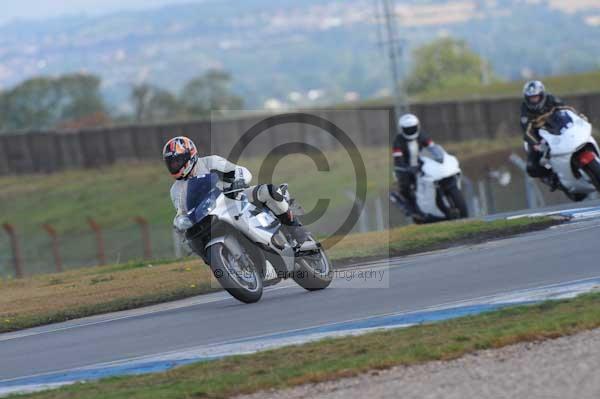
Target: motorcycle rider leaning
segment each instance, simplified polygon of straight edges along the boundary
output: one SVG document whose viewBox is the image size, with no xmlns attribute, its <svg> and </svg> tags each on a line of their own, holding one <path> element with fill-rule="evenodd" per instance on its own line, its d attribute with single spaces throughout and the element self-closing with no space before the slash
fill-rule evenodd
<svg viewBox="0 0 600 399">
<path fill-rule="evenodd" d="M 419 161 L 419 156 L 420 152 L 423 148 L 427 148 L 435 158 L 443 157 L 440 147 L 435 144 L 431 138 L 421 131 L 421 125 L 419 119 L 414 114 L 405 114 L 398 119 L 398 131 L 394 140 L 392 153 L 394 162 L 395 175 L 397 179 L 399 188 L 399 193 L 405 202 L 408 214 L 414 214 L 419 212 L 415 196 L 416 176 L 420 166 Z"/>
<path fill-rule="evenodd" d="M 547 92 L 542 82 L 533 80 L 526 83 L 523 90 L 523 101 L 521 105 L 521 114 L 520 121 L 524 134 L 524 140 L 527 145 L 528 154 L 527 165 L 527 173 L 534 178 L 539 178 L 554 191 L 558 188 L 566 192 L 566 189 L 562 187 L 557 175 L 551 170 L 540 165 L 540 160 L 543 155 L 542 150 L 542 139 L 538 132 L 540 127 L 538 119 L 542 116 L 550 113 L 557 108 L 566 109 L 576 112 L 573 108 L 567 106 L 558 98 Z"/>
<path fill-rule="evenodd" d="M 308 234 L 291 211 L 288 200 L 280 187 L 276 187 L 271 184 L 264 184 L 248 187 L 253 177 L 249 170 L 241 166 L 236 165 L 217 155 L 199 157 L 197 148 L 191 139 L 183 136 L 179 136 L 171 139 L 166 143 L 163 149 L 163 158 L 170 173 L 175 180 L 170 191 L 171 199 L 177 212 L 174 222 L 174 227 L 180 232 L 178 219 L 186 216 L 188 210 L 186 205 L 188 180 L 213 172 L 220 176 L 219 188 L 226 190 L 244 190 L 250 202 L 258 206 L 265 206 L 275 214 L 289 234 L 294 238 L 299 247 L 310 238 Z"/>
</svg>

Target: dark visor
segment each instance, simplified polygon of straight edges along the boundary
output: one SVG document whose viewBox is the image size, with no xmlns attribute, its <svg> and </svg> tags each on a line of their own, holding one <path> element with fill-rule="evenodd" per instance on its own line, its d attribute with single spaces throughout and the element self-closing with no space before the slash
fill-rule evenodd
<svg viewBox="0 0 600 399">
<path fill-rule="evenodd" d="M 177 174 L 185 165 L 190 159 L 190 154 L 179 154 L 178 155 L 168 156 L 165 160 L 168 169 L 171 174 Z"/>
<path fill-rule="evenodd" d="M 409 135 L 413 135 L 417 133 L 419 129 L 419 127 L 417 126 L 412 126 L 414 127 L 403 128 L 403 130 L 404 134 Z"/>
</svg>

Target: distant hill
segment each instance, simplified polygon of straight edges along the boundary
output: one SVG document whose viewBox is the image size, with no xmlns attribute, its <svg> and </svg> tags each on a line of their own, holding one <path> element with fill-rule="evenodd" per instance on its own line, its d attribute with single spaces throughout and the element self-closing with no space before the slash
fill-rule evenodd
<svg viewBox="0 0 600 399">
<path fill-rule="evenodd" d="M 126 104 L 131 83 L 146 80 L 176 91 L 187 80 L 212 67 L 224 68 L 233 74 L 236 89 L 250 107 L 262 107 L 267 99 L 274 98 L 282 102 L 337 102 L 349 96 L 362 98 L 380 95 L 388 85 L 387 57 L 380 45 L 381 20 L 377 18 L 373 0 L 208 0 L 202 4 L 169 6 L 148 11 L 125 12 L 96 17 L 72 17 L 35 21 L 16 21 L 0 26 L 0 86 L 5 88 L 33 75 L 88 71 L 103 77 L 103 91 L 116 109 Z M 525 72 L 543 75 L 579 72 L 600 68 L 600 3 L 583 0 L 558 1 L 554 0 L 420 1 L 396 1 L 402 38 L 410 49 L 441 35 L 450 35 L 466 39 L 474 49 L 490 59 L 496 72 L 504 78 L 520 78 Z"/>
</svg>

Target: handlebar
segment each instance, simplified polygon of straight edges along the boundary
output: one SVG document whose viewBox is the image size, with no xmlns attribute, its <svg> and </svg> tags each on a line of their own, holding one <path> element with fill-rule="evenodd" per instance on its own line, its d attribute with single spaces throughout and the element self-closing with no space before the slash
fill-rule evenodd
<svg viewBox="0 0 600 399">
<path fill-rule="evenodd" d="M 223 191 L 223 194 L 226 195 L 242 192 L 249 187 L 245 187 L 243 188 L 239 188 L 227 191 Z"/>
</svg>

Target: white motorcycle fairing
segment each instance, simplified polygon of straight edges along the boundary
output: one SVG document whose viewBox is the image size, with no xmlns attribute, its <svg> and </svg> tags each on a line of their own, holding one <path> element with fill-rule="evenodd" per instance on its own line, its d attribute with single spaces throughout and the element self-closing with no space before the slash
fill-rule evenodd
<svg viewBox="0 0 600 399">
<path fill-rule="evenodd" d="M 592 125 L 575 113 L 569 110 L 562 110 L 571 117 L 573 123 L 566 126 L 560 130 L 560 134 L 554 134 L 543 128 L 539 128 L 539 133 L 548 146 L 548 150 L 542 158 L 540 162 L 542 166 L 550 167 L 558 176 L 562 185 L 568 189 L 571 193 L 577 193 L 588 194 L 596 191 L 596 189 L 587 175 L 582 169 L 581 173 L 581 177 L 577 177 L 574 173 L 572 165 L 572 158 L 575 153 L 587 145 L 591 145 L 595 148 L 596 154 L 600 154 L 600 149 L 596 141 L 592 135 Z"/>
<path fill-rule="evenodd" d="M 221 286 L 235 298 L 244 303 L 255 303 L 262 297 L 264 287 L 272 285 L 289 278 L 308 291 L 322 290 L 328 287 L 332 281 L 331 265 L 322 246 L 310 233 L 306 232 L 306 238 L 299 242 L 291 231 L 263 204 L 249 202 L 249 196 L 254 189 L 247 187 L 236 188 L 225 192 L 219 186 L 221 179 L 217 173 L 211 173 L 195 177 L 187 181 L 186 203 L 187 214 L 176 217 L 176 223 L 181 220 L 180 226 L 185 228 L 185 238 L 191 249 L 204 260 Z M 284 185 L 278 188 L 283 191 Z"/>
<path fill-rule="evenodd" d="M 450 177 L 460 175 L 461 171 L 458 160 L 456 157 L 444 152 L 442 163 L 428 157 L 420 156 L 420 160 L 421 164 L 420 173 L 417 177 L 416 201 L 419 208 L 422 213 L 441 218 L 446 218 L 446 214 L 437 206 L 437 183 L 442 180 Z"/>
<path fill-rule="evenodd" d="M 275 246 L 272 238 L 277 233 L 280 225 L 277 219 L 267 211 L 263 209 L 259 209 L 248 201 L 243 193 L 240 199 L 232 199 L 222 194 L 217 198 L 215 206 L 208 214 L 217 217 L 219 221 L 223 222 L 228 224 L 254 242 L 259 243 L 273 250 L 279 254 L 285 265 L 286 272 L 290 273 L 294 270 L 295 258 L 295 251 L 286 241 L 282 248 Z M 227 235 L 213 238 L 206 246 L 207 250 L 210 246 L 220 242 L 225 242 L 227 239 Z M 270 264 L 268 260 L 267 268 Z"/>
</svg>

